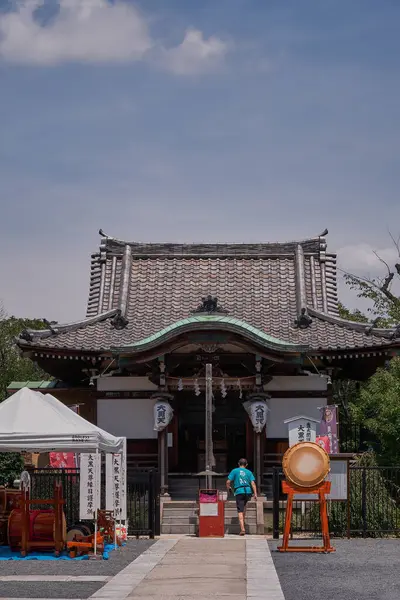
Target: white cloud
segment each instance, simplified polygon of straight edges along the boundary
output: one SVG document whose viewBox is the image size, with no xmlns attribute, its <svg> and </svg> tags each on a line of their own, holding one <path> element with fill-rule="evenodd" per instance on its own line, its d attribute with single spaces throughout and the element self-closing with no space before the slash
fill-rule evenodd
<svg viewBox="0 0 400 600">
<path fill-rule="evenodd" d="M 188 30 L 181 44 L 176 47 L 168 49 L 160 47 L 150 35 L 146 20 L 132 4 L 121 0 L 111 3 L 107 0 L 56 0 L 60 11 L 45 24 L 37 19 L 37 10 L 47 5 L 46 0 L 20 0 L 13 11 L 0 14 L 0 59 L 7 62 L 27 65 L 50 66 L 74 62 L 91 64 L 124 63 L 143 60 L 154 61 L 173 73 L 179 75 L 186 75 L 203 72 L 211 68 L 222 59 L 227 50 L 227 45 L 217 37 L 203 38 L 202 31 Z"/>
<path fill-rule="evenodd" d="M 35 17 L 35 11 L 43 4 L 43 0 L 22 0 L 16 11 L 0 15 L 0 57 L 9 62 L 38 65 L 54 65 L 66 62 L 105 63 L 110 62 L 122 62 L 142 59 L 152 45 L 146 22 L 134 7 L 122 2 L 110 4 L 105 0 L 59 0 L 59 13 L 46 25 L 39 23 Z"/>
<path fill-rule="evenodd" d="M 387 270 L 385 266 L 379 259 L 376 254 L 391 266 L 400 259 L 394 246 L 375 248 L 366 242 L 354 245 L 349 245 L 341 248 L 338 252 L 338 264 L 339 268 L 357 275 L 370 277 L 383 276 L 387 275 Z"/>
<path fill-rule="evenodd" d="M 213 69 L 221 63 L 225 56 L 228 50 L 228 44 L 217 37 L 211 36 L 206 40 L 200 30 L 190 29 L 186 31 L 183 42 L 176 47 L 164 50 L 161 57 L 161 64 L 168 70 L 177 75 L 188 75 L 200 73 Z"/>
</svg>

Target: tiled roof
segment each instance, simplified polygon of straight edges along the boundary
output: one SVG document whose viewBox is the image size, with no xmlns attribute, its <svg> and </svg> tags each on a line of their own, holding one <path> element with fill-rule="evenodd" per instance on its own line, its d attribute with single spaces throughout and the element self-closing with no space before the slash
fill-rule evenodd
<svg viewBox="0 0 400 600">
<path fill-rule="evenodd" d="M 52 389 L 56 388 L 58 384 L 58 380 L 45 381 L 47 380 L 41 380 L 39 381 L 13 381 L 7 386 L 7 390 L 9 391 L 22 389 L 22 388 L 26 387 L 30 389 Z"/>
<path fill-rule="evenodd" d="M 218 298 L 218 305 L 225 308 L 228 316 L 284 343 L 308 346 L 312 349 L 352 349 L 390 344 L 390 330 L 374 330 L 368 335 L 364 325 L 338 319 L 336 280 L 336 255 L 326 253 L 325 238 L 319 237 L 314 239 L 280 244 L 148 244 L 128 243 L 106 237 L 101 241 L 100 252 L 92 256 L 91 281 L 86 321 L 65 326 L 55 326 L 55 331 L 27 332 L 19 344 L 45 348 L 96 351 L 136 344 L 191 316 L 203 297 L 209 294 Z M 303 330 L 294 324 L 302 309 L 308 311 L 312 319 L 311 325 Z"/>
</svg>

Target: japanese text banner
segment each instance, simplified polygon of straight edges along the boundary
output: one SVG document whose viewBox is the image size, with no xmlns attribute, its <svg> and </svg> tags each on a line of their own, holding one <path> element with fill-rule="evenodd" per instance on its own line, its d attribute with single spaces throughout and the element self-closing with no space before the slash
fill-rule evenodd
<svg viewBox="0 0 400 600">
<path fill-rule="evenodd" d="M 80 520 L 87 520 L 95 518 L 95 511 L 100 508 L 100 481 L 101 455 L 94 453 L 81 453 L 80 458 Z"/>
</svg>

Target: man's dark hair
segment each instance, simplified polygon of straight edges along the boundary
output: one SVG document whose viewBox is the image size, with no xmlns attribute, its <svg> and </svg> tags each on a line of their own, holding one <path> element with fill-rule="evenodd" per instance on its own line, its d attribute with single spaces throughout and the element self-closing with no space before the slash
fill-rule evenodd
<svg viewBox="0 0 400 600">
<path fill-rule="evenodd" d="M 245 458 L 241 458 L 238 463 L 240 467 L 246 467 L 248 464 L 247 460 Z"/>
</svg>

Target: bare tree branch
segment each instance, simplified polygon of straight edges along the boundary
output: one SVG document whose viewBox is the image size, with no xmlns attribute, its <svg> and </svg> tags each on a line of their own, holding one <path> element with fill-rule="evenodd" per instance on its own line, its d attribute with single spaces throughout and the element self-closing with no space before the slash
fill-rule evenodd
<svg viewBox="0 0 400 600">
<path fill-rule="evenodd" d="M 399 236 L 397 240 L 396 241 L 390 230 L 388 230 L 389 235 L 397 251 L 399 258 L 400 256 L 400 234 Z"/>
<path fill-rule="evenodd" d="M 387 262 L 379 256 L 379 254 L 375 251 L 373 251 L 373 253 L 378 259 L 381 262 L 385 265 L 388 271 L 388 276 L 392 275 L 391 270 Z"/>
<path fill-rule="evenodd" d="M 354 280 L 368 285 L 374 288 L 379 292 L 383 294 L 388 300 L 397 306 L 400 306 L 400 298 L 396 297 L 388 288 L 392 280 L 393 280 L 394 274 L 390 272 L 381 285 L 379 285 L 373 280 L 360 276 L 354 274 L 343 270 L 339 268 L 337 269 Z"/>
</svg>

